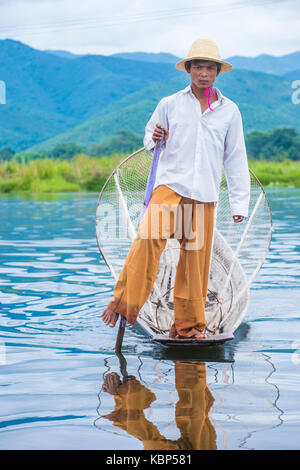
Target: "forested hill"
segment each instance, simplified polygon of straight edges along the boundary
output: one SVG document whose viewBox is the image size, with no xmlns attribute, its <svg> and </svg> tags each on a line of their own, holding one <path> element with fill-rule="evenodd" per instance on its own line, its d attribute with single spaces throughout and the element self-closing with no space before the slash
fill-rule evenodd
<svg viewBox="0 0 300 470">
<path fill-rule="evenodd" d="M 33 147 L 37 150 L 49 148 L 59 142 L 72 142 L 88 146 L 101 143 L 121 129 L 130 131 L 142 136 L 145 124 L 159 99 L 177 91 L 187 85 L 190 79 L 188 75 L 175 69 L 172 63 L 147 60 L 132 60 L 131 56 L 72 55 L 72 59 L 64 51 L 50 52 L 36 50 L 18 41 L 8 39 L 0 41 L 0 79 L 6 83 L 6 104 L 0 106 L 0 149 L 7 145 L 17 151 L 29 149 Z M 295 90 L 291 88 L 291 78 L 293 71 L 299 69 L 298 57 L 295 53 L 290 59 L 292 65 L 279 66 L 280 75 L 235 68 L 231 73 L 221 74 L 214 84 L 228 97 L 238 104 L 242 112 L 245 131 L 258 130 L 262 131 L 281 126 L 293 127 L 300 132 L 299 105 L 293 104 L 291 97 Z M 286 77 L 281 73 L 287 73 Z"/>
</svg>

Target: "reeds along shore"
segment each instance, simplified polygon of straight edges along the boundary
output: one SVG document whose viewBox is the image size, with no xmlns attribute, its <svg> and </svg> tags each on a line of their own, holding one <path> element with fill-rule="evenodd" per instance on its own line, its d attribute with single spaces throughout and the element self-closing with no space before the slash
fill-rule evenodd
<svg viewBox="0 0 300 470">
<path fill-rule="evenodd" d="M 126 157 L 126 155 L 116 154 L 103 157 L 92 157 L 85 154 L 78 154 L 70 160 L 52 159 L 48 158 L 44 159 L 35 159 L 28 162 L 20 162 L 15 159 L 8 161 L 0 162 L 0 193 L 25 192 L 34 192 L 39 193 L 99 191 L 116 166 Z M 284 160 L 279 162 L 262 160 L 254 160 L 248 159 L 249 168 L 253 171 L 264 186 L 300 187 L 300 160 Z"/>
</svg>

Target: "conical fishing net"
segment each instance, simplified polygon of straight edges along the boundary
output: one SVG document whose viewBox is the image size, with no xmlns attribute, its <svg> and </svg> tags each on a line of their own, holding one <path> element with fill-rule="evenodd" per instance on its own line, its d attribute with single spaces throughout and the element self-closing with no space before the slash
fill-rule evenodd
<svg viewBox="0 0 300 470">
<path fill-rule="evenodd" d="M 231 215 L 226 177 L 223 171 L 218 203 L 215 209 L 215 225 L 207 296 L 205 308 L 207 330 L 213 333 L 233 332 L 240 325 L 248 310 L 250 298 L 250 286 L 263 263 L 267 255 L 271 241 L 272 229 L 271 213 L 267 197 L 262 186 L 250 169 L 251 193 L 248 218 L 239 223 L 234 223 Z M 99 196 L 96 212 L 96 236 L 99 249 L 113 276 L 117 280 L 133 241 L 137 233 L 143 205 L 148 176 L 152 161 L 152 154 L 142 148 L 128 157 L 116 168 L 106 182 Z M 137 321 L 151 334 L 161 333 L 167 334 L 173 322 L 174 314 L 173 296 L 176 268 L 179 257 L 180 247 L 178 239 L 168 239 L 162 254 L 155 282 L 151 294 L 140 311 Z"/>
</svg>

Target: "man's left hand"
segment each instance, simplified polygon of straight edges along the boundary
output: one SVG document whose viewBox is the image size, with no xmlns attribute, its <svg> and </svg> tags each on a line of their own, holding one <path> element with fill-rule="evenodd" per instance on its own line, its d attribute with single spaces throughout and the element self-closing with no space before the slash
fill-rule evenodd
<svg viewBox="0 0 300 470">
<path fill-rule="evenodd" d="M 232 216 L 235 223 L 241 222 L 244 218 L 244 216 L 236 215 L 234 215 Z"/>
</svg>

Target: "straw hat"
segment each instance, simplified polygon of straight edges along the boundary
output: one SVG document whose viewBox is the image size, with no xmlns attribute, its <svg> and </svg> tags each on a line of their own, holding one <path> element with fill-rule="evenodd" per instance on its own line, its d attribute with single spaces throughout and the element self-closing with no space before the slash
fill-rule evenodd
<svg viewBox="0 0 300 470">
<path fill-rule="evenodd" d="M 187 61 L 199 59 L 204 60 L 209 60 L 221 63 L 220 73 L 226 72 L 232 70 L 233 66 L 229 63 L 222 60 L 217 46 L 215 42 L 211 40 L 205 39 L 199 39 L 194 41 L 187 57 L 175 64 L 175 68 L 182 71 L 186 72 L 185 65 Z"/>
</svg>

